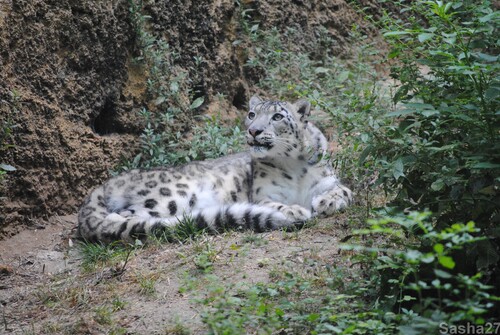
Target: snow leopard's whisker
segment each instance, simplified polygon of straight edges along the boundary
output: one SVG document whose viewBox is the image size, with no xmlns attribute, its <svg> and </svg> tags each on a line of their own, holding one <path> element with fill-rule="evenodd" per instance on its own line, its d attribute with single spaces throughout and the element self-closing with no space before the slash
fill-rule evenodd
<svg viewBox="0 0 500 335">
<path fill-rule="evenodd" d="M 274 138 L 274 144 L 278 146 L 287 150 L 291 149 L 292 150 L 298 150 L 298 148 L 293 145 L 295 143 L 289 143 L 292 142 L 288 139 L 282 138 L 276 137 L 278 138 Z"/>
</svg>

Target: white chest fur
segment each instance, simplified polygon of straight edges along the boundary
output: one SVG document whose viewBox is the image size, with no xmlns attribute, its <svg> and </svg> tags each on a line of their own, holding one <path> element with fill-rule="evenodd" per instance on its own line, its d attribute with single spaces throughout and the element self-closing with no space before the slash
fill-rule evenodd
<svg viewBox="0 0 500 335">
<path fill-rule="evenodd" d="M 323 165 L 309 165 L 307 161 L 289 160 L 258 161 L 254 162 L 253 201 L 257 203 L 267 200 L 278 202 L 288 205 L 296 204 L 308 209 L 310 209 L 312 200 L 315 196 L 322 193 L 324 189 L 331 188 L 333 183 L 337 183 L 337 178 Z"/>
</svg>

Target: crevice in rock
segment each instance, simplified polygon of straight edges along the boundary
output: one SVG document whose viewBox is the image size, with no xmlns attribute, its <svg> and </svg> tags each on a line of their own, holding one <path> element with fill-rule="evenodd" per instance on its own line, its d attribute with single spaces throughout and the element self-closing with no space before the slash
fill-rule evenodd
<svg viewBox="0 0 500 335">
<path fill-rule="evenodd" d="M 106 99 L 105 103 L 97 116 L 92 123 L 92 127 L 94 132 L 101 136 L 109 135 L 118 132 L 117 127 L 116 116 L 117 118 L 116 106 L 114 102 L 110 99 Z"/>
<path fill-rule="evenodd" d="M 246 109 L 247 100 L 248 100 L 244 86 L 241 83 L 237 88 L 235 95 L 233 97 L 232 102 L 233 106 L 237 108 L 238 110 L 242 110 Z"/>
</svg>

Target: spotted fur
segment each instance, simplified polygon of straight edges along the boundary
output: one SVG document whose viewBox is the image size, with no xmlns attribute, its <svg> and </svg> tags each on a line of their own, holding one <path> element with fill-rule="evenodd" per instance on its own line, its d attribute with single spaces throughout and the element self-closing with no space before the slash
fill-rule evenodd
<svg viewBox="0 0 500 335">
<path fill-rule="evenodd" d="M 328 142 L 322 132 L 306 119 L 310 112 L 310 104 L 303 100 L 292 103 L 280 101 L 265 101 L 255 96 L 250 99 L 249 110 L 245 123 L 247 128 L 246 137 L 250 151 L 216 159 L 190 163 L 184 166 L 159 168 L 148 170 L 132 170 L 111 179 L 91 192 L 80 208 L 78 219 L 78 235 L 82 238 L 91 241 L 111 242 L 117 240 L 132 241 L 145 238 L 177 224 L 186 216 L 191 217 L 199 228 L 204 228 L 215 233 L 229 229 L 249 229 L 258 232 L 301 225 L 313 216 L 327 216 L 348 206 L 352 199 L 352 192 L 340 183 L 326 158 Z"/>
</svg>

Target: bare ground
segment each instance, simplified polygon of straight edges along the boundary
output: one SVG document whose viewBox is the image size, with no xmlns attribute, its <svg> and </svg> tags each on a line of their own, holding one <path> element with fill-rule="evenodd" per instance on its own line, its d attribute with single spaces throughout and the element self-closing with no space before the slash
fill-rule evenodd
<svg viewBox="0 0 500 335">
<path fill-rule="evenodd" d="M 71 228 L 75 226 L 75 216 L 55 217 L 41 229 L 25 231 L 9 239 L 0 241 L 0 334 L 97 334 L 119 332 L 129 334 L 159 334 L 180 333 L 179 329 L 194 334 L 204 334 L 208 331 L 200 315 L 207 309 L 195 301 L 210 293 L 207 287 L 221 285 L 228 288 L 237 285 L 264 283 L 281 271 L 291 271 L 306 272 L 315 270 L 308 260 L 314 259 L 316 264 L 327 264 L 349 266 L 349 262 L 339 248 L 340 240 L 350 232 L 346 213 L 339 216 L 315 222 L 312 226 L 296 232 L 285 232 L 277 231 L 260 234 L 248 232 L 230 232 L 215 236 L 207 235 L 185 244 L 172 243 L 152 244 L 133 252 L 127 261 L 123 259 L 115 264 L 88 269 L 82 266 L 83 257 L 79 246 L 71 238 Z M 198 256 L 203 254 L 209 255 L 211 273 L 216 282 L 207 282 L 203 274 L 205 269 Z"/>
</svg>

